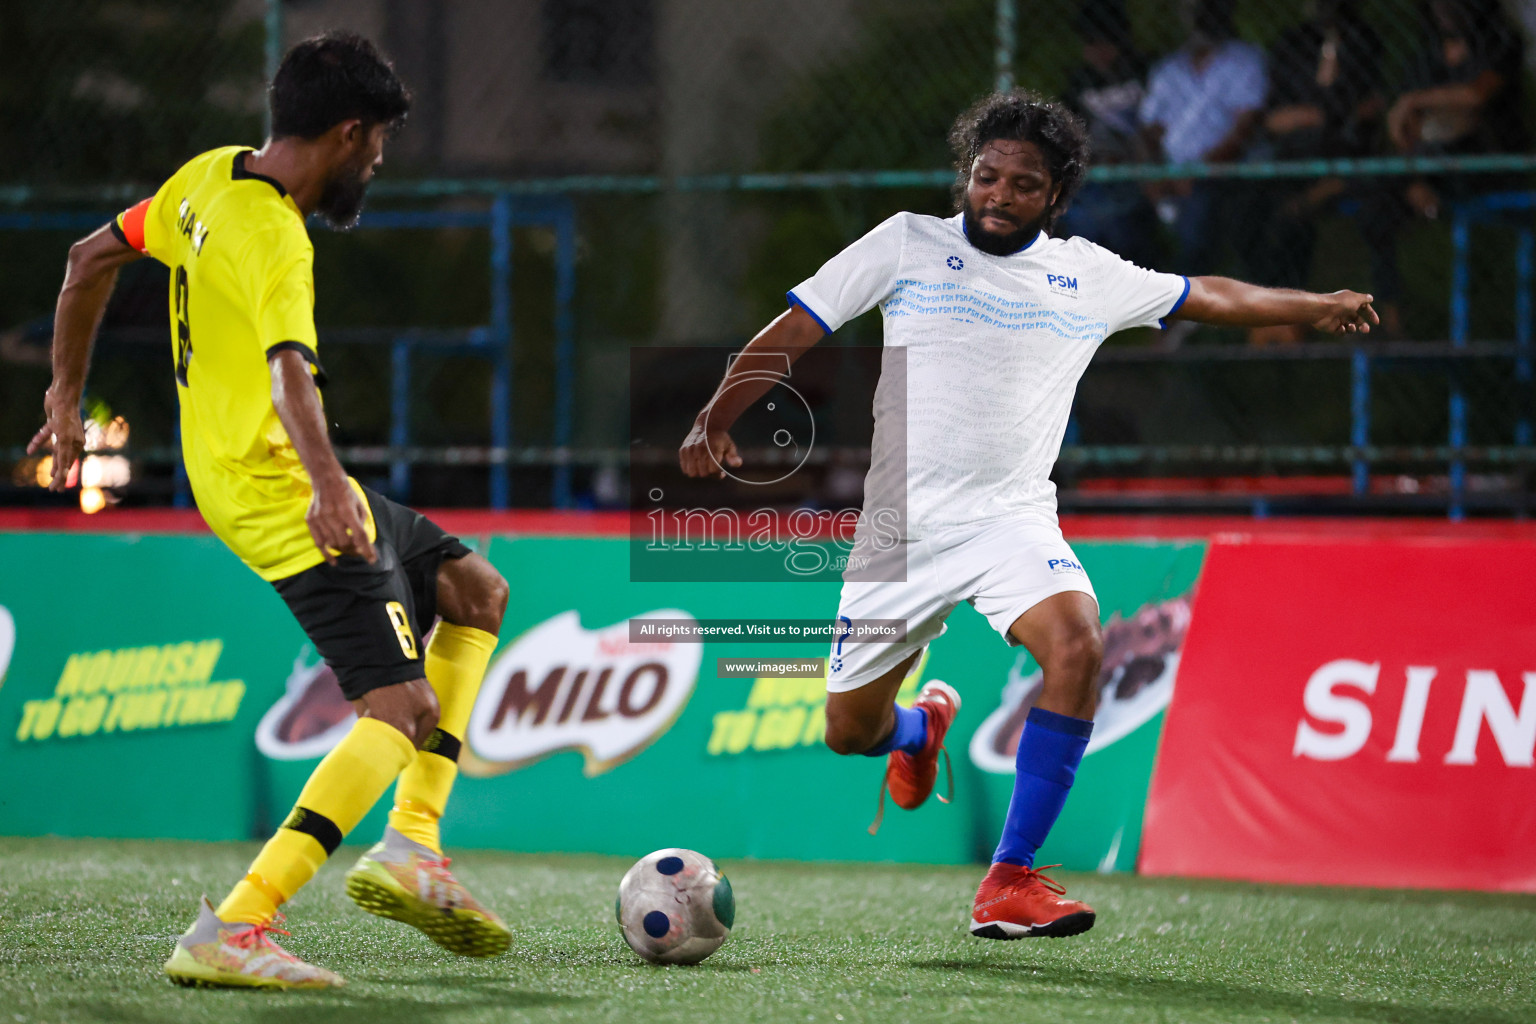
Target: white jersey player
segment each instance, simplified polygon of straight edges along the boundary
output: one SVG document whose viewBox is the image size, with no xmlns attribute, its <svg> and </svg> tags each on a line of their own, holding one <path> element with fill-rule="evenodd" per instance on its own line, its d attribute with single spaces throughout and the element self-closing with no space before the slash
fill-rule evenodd
<svg viewBox="0 0 1536 1024">
<path fill-rule="evenodd" d="M 829 663 L 826 743 L 838 753 L 889 757 L 885 783 L 898 806 L 915 809 L 933 792 L 939 752 L 961 701 L 952 686 L 931 680 L 910 710 L 893 703 L 902 681 L 958 603 L 970 602 L 1008 643 L 1025 646 L 1042 668 L 1042 689 L 1019 740 L 1015 788 L 999 846 L 973 905 L 971 933 L 997 939 L 1078 934 L 1092 926 L 1095 912 L 1034 869 L 1034 855 L 1063 806 L 1092 728 L 1102 647 L 1099 610 L 1091 583 L 1059 529 L 1050 472 L 1059 453 L 1077 383 L 1100 343 L 1119 330 L 1180 319 L 1235 326 L 1307 324 L 1329 332 L 1368 331 L 1377 320 L 1369 295 L 1346 291 L 1322 294 L 1263 288 L 1219 277 L 1187 277 L 1144 270 L 1085 240 L 1052 238 L 1048 231 L 1083 181 L 1088 150 L 1082 126 L 1060 106 L 1019 91 L 987 97 L 960 116 L 950 134 L 957 158 L 959 213 L 947 219 L 903 212 L 880 224 L 788 293 L 790 307 L 746 347 L 682 444 L 680 464 L 689 476 L 719 475 L 742 462 L 727 429 L 773 384 L 767 367 L 781 367 L 845 322 L 879 305 L 887 351 L 901 350 L 902 381 L 881 380 L 876 396 L 874 449 L 864 504 L 889 499 L 892 467 L 905 483 L 901 582 L 880 582 L 878 573 L 846 574 L 838 618 L 905 620 L 906 634 L 900 642 L 843 644 Z"/>
</svg>

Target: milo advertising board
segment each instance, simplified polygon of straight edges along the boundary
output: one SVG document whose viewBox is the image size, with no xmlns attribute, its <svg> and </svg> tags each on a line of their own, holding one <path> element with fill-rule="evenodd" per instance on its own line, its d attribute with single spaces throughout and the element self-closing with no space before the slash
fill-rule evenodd
<svg viewBox="0 0 1536 1024">
<path fill-rule="evenodd" d="M 838 602 L 837 582 L 630 582 L 630 551 L 624 538 L 468 538 L 513 584 L 502 636 L 466 732 L 461 778 L 443 826 L 452 846 L 625 854 L 679 844 L 723 857 L 969 862 L 988 858 L 1008 803 L 1018 731 L 1040 680 L 1027 655 L 1004 644 L 979 615 L 962 606 L 902 687 L 908 701 L 925 679 L 942 678 L 959 688 L 965 703 L 950 738 L 955 800 L 887 814 L 877 835 L 869 835 L 884 765 L 881 758 L 835 757 L 823 747 L 825 638 L 796 639 L 795 626 L 701 642 L 635 636 L 630 622 L 829 622 Z M 0 801 L 0 833 L 231 839 L 265 835 L 284 815 L 316 763 L 352 725 L 352 709 L 276 595 L 212 538 L 19 534 L 0 537 L 0 775 L 14 781 Z M 1174 676 L 1204 544 L 1078 543 L 1076 549 L 1095 582 L 1108 623 L 1099 719 L 1077 786 L 1041 858 L 1081 869 L 1127 870 L 1134 865 L 1152 760 Z M 786 678 L 749 670 L 760 659 L 804 659 L 808 672 Z M 390 802 L 388 795 L 353 838 L 371 841 Z"/>
<path fill-rule="evenodd" d="M 444 824 L 446 841 L 457 846 L 623 853 L 669 845 L 703 847 L 722 857 L 968 862 L 989 857 L 1011 792 L 1014 749 L 1040 677 L 1025 654 L 1004 644 L 982 618 L 963 606 L 901 689 L 910 701 L 924 679 L 942 678 L 959 687 L 965 702 L 949 742 L 956 775 L 954 802 L 888 814 L 876 837 L 865 831 L 875 812 L 884 759 L 836 758 L 821 743 L 826 699 L 821 676 L 725 678 L 723 673 L 762 657 L 824 659 L 828 643 L 744 637 L 707 642 L 634 641 L 629 620 L 801 620 L 834 615 L 839 589 L 835 583 L 630 583 L 627 543 L 620 539 L 491 538 L 480 549 L 514 584 L 502 638 L 471 719 L 459 785 Z M 1135 862 L 1143 807 L 1162 718 L 1173 684 L 1203 543 L 1085 544 L 1076 549 L 1095 581 L 1107 620 L 1099 722 L 1073 795 L 1042 857 L 1079 869 L 1130 870 Z M 350 712 L 328 671 L 298 655 L 284 697 L 268 709 L 257 736 L 268 763 L 269 819 L 284 812 L 318 758 L 350 725 Z M 382 825 L 382 807 L 361 827 L 370 834 Z"/>
</svg>

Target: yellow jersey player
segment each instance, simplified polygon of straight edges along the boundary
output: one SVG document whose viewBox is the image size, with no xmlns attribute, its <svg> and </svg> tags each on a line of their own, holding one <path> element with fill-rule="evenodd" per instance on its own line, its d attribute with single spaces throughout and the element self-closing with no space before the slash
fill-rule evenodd
<svg viewBox="0 0 1536 1024">
<path fill-rule="evenodd" d="M 348 478 L 330 446 L 318 386 L 323 384 L 313 318 L 313 253 L 304 218 L 314 212 L 342 229 L 355 223 L 387 137 L 404 120 L 411 98 L 392 68 L 366 39 L 348 33 L 331 33 L 299 43 L 286 55 L 271 84 L 272 134 L 260 151 L 234 146 L 204 153 L 182 166 L 156 193 L 73 246 L 57 309 L 45 424 L 29 449 L 53 449 L 52 488 L 62 490 L 85 442 L 79 408 L 93 338 L 120 266 L 148 254 L 171 269 L 174 363 L 185 465 L 197 505 L 213 532 L 279 593 L 335 674 L 359 716 L 350 733 L 316 767 L 288 818 L 217 909 L 204 897 L 197 919 L 177 944 L 164 970 L 178 984 L 329 988 L 343 979 L 286 953 L 272 938 L 279 907 L 304 885 L 394 780 L 395 803 L 384 836 L 347 875 L 347 892 L 365 910 L 412 924 L 450 951 L 477 956 L 498 954 L 511 943 L 505 924 L 473 899 L 448 870 L 437 827 L 457 771 L 458 749 L 506 607 L 508 585 L 491 565 L 427 519 Z M 426 644 L 421 635 L 442 617 Z"/>
</svg>

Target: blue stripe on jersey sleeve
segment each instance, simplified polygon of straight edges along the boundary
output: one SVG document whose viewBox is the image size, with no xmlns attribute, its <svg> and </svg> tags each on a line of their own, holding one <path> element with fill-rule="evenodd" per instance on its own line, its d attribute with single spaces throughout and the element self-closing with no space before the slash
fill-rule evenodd
<svg viewBox="0 0 1536 1024">
<path fill-rule="evenodd" d="M 1167 329 L 1167 319 L 1175 314 L 1182 306 L 1186 300 L 1190 291 L 1191 284 L 1189 278 L 1185 275 L 1183 291 L 1180 296 L 1170 309 L 1159 321 L 1159 325 L 1160 329 Z"/>
<path fill-rule="evenodd" d="M 824 332 L 830 334 L 832 330 L 821 317 L 792 290 L 786 293 L 786 298 L 789 303 L 802 309 L 821 327 Z"/>
</svg>

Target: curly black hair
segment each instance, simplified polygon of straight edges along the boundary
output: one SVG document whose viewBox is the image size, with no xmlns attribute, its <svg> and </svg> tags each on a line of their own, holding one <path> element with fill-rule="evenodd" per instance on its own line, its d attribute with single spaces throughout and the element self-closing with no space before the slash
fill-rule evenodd
<svg viewBox="0 0 1536 1024">
<path fill-rule="evenodd" d="M 297 137 L 307 139 L 317 138 L 336 124 L 356 118 L 368 125 L 384 123 L 396 128 L 405 120 L 412 98 L 391 65 L 365 37 L 346 31 L 334 30 L 298 43 L 284 57 L 269 88 L 273 138 Z"/>
<path fill-rule="evenodd" d="M 1046 217 L 1045 227 L 1048 232 L 1080 188 L 1085 178 L 1090 152 L 1087 131 L 1080 119 L 1062 104 L 1047 100 L 1027 90 L 1018 89 L 1007 92 L 994 93 L 979 100 L 958 117 L 949 133 L 949 142 L 956 159 L 956 176 L 953 193 L 957 213 L 965 208 L 972 164 L 987 142 L 999 139 L 1031 142 L 1040 149 L 1053 182 L 1061 191 Z"/>
</svg>

